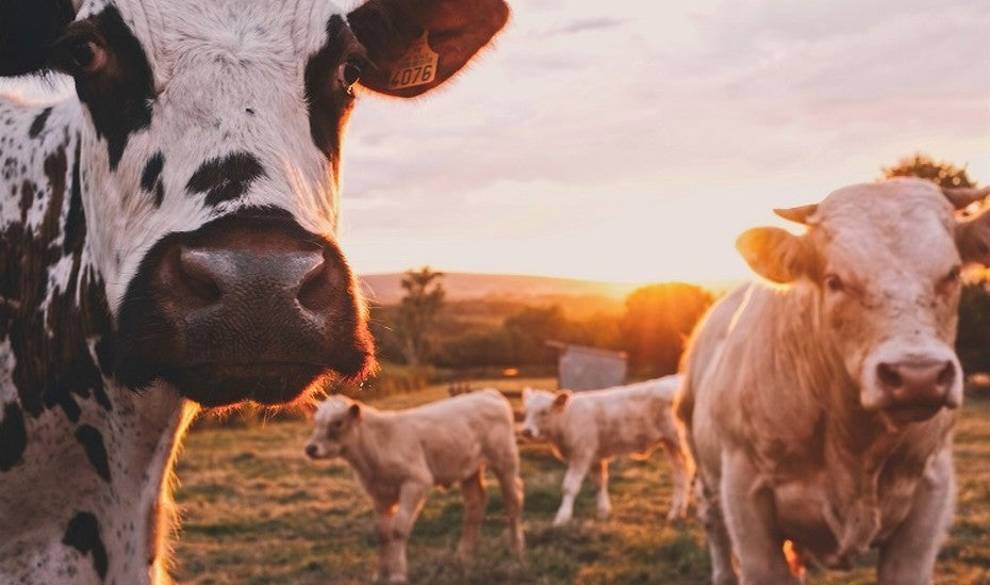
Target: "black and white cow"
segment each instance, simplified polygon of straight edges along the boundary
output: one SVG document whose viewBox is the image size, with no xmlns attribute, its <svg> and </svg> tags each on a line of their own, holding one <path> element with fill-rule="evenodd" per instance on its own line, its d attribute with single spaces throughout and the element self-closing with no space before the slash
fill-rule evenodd
<svg viewBox="0 0 990 585">
<path fill-rule="evenodd" d="M 167 583 L 168 478 L 179 440 L 194 405 L 221 406 L 248 400 L 274 405 L 297 398 L 324 376 L 360 377 L 371 367 L 373 351 L 353 277 L 335 240 L 341 136 L 359 86 L 376 93 L 410 98 L 438 86 L 462 68 L 504 25 L 509 12 L 502 0 L 371 0 L 347 13 L 328 0 L 4 0 L 0 5 L 0 77 L 59 71 L 73 76 L 77 97 L 43 108 L 0 96 L 0 583 L 141 585 Z"/>
</svg>

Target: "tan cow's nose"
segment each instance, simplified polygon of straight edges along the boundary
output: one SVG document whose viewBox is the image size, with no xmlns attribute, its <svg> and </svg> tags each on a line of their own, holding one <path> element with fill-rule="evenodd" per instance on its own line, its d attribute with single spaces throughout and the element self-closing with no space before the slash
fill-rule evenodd
<svg viewBox="0 0 990 585">
<path fill-rule="evenodd" d="M 892 405 L 921 405 L 940 406 L 944 404 L 956 380 L 956 367 L 952 361 L 913 361 L 893 363 L 885 362 L 877 365 L 877 378 L 882 390 L 888 397 Z"/>
</svg>

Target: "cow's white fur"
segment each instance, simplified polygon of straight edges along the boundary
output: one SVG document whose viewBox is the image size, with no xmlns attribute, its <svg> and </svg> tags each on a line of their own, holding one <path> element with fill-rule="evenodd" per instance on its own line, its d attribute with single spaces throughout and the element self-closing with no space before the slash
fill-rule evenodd
<svg viewBox="0 0 990 585">
<path fill-rule="evenodd" d="M 871 546 L 880 547 L 879 582 L 884 585 L 927 585 L 931 580 L 935 556 L 951 517 L 954 500 L 951 433 L 955 415 L 946 409 L 921 422 L 903 422 L 876 408 L 874 367 L 880 360 L 929 358 L 949 362 L 958 370 L 945 404 L 951 407 L 961 403 L 961 373 L 951 347 L 956 331 L 959 284 L 947 276 L 962 262 L 955 241 L 958 229 L 951 207 L 932 183 L 915 180 L 899 180 L 844 188 L 830 195 L 808 219 L 810 233 L 790 241 L 790 247 L 752 251 L 746 242 L 740 245 L 752 265 L 763 274 L 781 274 L 780 268 L 799 255 L 812 260 L 819 268 L 794 276 L 782 287 L 755 285 L 740 288 L 717 303 L 691 340 L 677 411 L 698 466 L 703 492 L 700 507 L 708 532 L 715 585 L 795 582 L 781 549 L 783 537 L 792 539 L 803 556 L 832 565 L 845 564 Z M 819 279 L 830 273 L 841 275 L 847 288 L 833 291 Z"/>
<path fill-rule="evenodd" d="M 17 197 L 6 197 L 12 185 L 0 179 L 0 234 L 16 223 L 33 236 L 53 210 L 59 228 L 65 226 L 70 206 L 67 193 L 61 209 L 49 210 L 52 188 L 43 161 L 52 154 L 65 153 L 65 183 L 71 186 L 73 168 L 79 163 L 87 232 L 76 282 L 71 283 L 71 253 L 47 267 L 48 297 L 41 311 L 47 313 L 53 294 L 75 284 L 79 301 L 85 284 L 100 281 L 105 287 L 110 311 L 117 315 L 127 287 L 149 248 L 167 233 L 193 230 L 236 207 L 272 205 L 289 212 L 304 229 L 333 238 L 338 222 L 339 176 L 311 138 L 303 78 L 307 59 L 327 42 L 327 21 L 342 10 L 329 0 L 288 0 L 281 2 L 238 0 L 114 0 L 122 17 L 143 46 L 153 70 L 156 96 L 150 128 L 131 134 L 116 171 L 111 172 L 106 141 L 96 135 L 89 111 L 72 96 L 53 105 L 41 136 L 28 140 L 29 129 L 42 111 L 40 106 L 0 96 L 0 108 L 12 124 L 1 130 L 18 139 L 4 146 L 4 158 L 17 161 L 16 179 L 27 179 L 40 189 L 22 222 Z M 0 583 L 93 585 L 107 583 L 142 585 L 167 583 L 169 515 L 168 479 L 178 440 L 195 409 L 169 386 L 157 381 L 139 394 L 105 380 L 113 411 L 97 406 L 93 398 L 79 399 L 79 421 L 52 407 L 29 419 L 27 447 L 13 472 L 0 474 Z M 186 182 L 207 158 L 245 150 L 258 157 L 266 172 L 241 199 L 212 208 L 186 191 Z M 62 542 L 70 519 L 81 510 L 95 515 L 101 539 L 109 554 L 105 580 L 94 572 L 96 552 L 83 554 Z M 87 461 L 74 434 L 82 424 L 98 430 L 109 454 L 112 480 L 108 485 Z M 159 150 L 165 155 L 163 206 L 157 210 L 138 184 L 147 160 Z M 17 390 L 10 377 L 16 363 L 9 339 L 0 339 L 0 392 L 5 402 L 16 399 Z M 78 19 L 100 13 L 109 3 L 105 0 L 77 0 Z M 51 248 L 60 248 L 66 234 L 61 229 Z M 4 306 L 15 306 L 17 299 L 0 298 Z M 95 339 L 88 339 L 90 354 L 95 354 Z"/>
</svg>

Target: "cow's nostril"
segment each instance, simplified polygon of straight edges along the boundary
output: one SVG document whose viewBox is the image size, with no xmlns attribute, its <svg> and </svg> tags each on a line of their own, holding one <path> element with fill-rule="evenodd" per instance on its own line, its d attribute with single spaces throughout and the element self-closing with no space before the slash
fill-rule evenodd
<svg viewBox="0 0 990 585">
<path fill-rule="evenodd" d="M 305 451 L 306 455 L 311 458 L 315 458 L 317 454 L 317 448 L 314 444 L 310 444 L 306 446 Z"/>
<path fill-rule="evenodd" d="M 212 304 L 218 302 L 222 296 L 216 267 L 212 265 L 214 259 L 207 253 L 201 251 L 180 247 L 178 251 L 177 266 L 178 283 L 197 300 L 205 304 Z"/>
<path fill-rule="evenodd" d="M 297 296 L 300 305 L 311 312 L 324 312 L 334 301 L 335 296 L 341 294 L 333 272 L 325 258 L 309 271 L 304 277 Z"/>
<path fill-rule="evenodd" d="M 939 373 L 937 380 L 938 386 L 945 388 L 951 388 L 955 381 L 956 369 L 954 365 L 951 361 L 947 361 L 942 369 Z"/>
<path fill-rule="evenodd" d="M 904 384 L 904 380 L 894 365 L 882 363 L 877 366 L 877 376 L 882 386 L 888 389 L 895 389 L 900 387 Z"/>
</svg>

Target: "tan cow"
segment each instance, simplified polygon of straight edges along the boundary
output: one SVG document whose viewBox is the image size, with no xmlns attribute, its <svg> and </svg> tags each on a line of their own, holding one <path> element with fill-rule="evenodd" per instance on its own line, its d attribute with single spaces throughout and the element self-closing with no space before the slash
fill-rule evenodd
<svg viewBox="0 0 990 585">
<path fill-rule="evenodd" d="M 524 540 L 521 520 L 523 489 L 519 473 L 519 456 L 515 440 L 513 412 L 507 400 L 497 390 L 484 390 L 401 411 L 381 411 L 345 397 L 331 397 L 320 406 L 315 417 L 315 429 L 305 452 L 312 459 L 340 457 L 348 462 L 372 500 L 378 516 L 377 527 L 380 545 L 377 579 L 386 579 L 391 583 L 405 583 L 407 576 L 406 543 L 430 487 L 460 484 L 465 506 L 459 553 L 464 560 L 473 554 L 487 499 L 483 478 L 487 466 L 499 481 L 508 519 L 511 548 L 522 555 Z"/>
<path fill-rule="evenodd" d="M 573 393 L 567 390 L 554 393 L 542 390 L 525 389 L 523 393 L 525 417 L 522 433 L 527 439 L 548 439 L 556 456 L 569 464 L 562 486 L 563 499 L 553 524 L 560 526 L 572 520 L 575 499 L 589 470 L 598 489 L 597 502 L 598 517 L 608 518 L 611 508 L 608 492 L 608 461 L 616 456 L 631 455 L 647 458 L 656 447 L 663 446 L 670 457 L 674 487 L 672 506 L 668 518 L 672 519 L 685 516 L 689 502 L 690 472 L 673 418 L 672 407 L 679 380 L 677 375 L 645 382 L 597 391 Z"/>
<path fill-rule="evenodd" d="M 955 217 L 953 206 L 936 186 L 924 180 L 904 179 L 842 188 L 819 204 L 777 213 L 808 228 L 800 237 L 778 228 L 756 228 L 741 235 L 737 247 L 754 271 L 774 284 L 755 284 L 736 290 L 717 304 L 696 331 L 686 359 L 686 378 L 676 408 L 700 473 L 703 510 L 716 585 L 772 585 L 796 583 L 801 560 L 843 566 L 871 547 L 879 547 L 878 578 L 880 585 L 926 585 L 931 583 L 936 555 L 951 520 L 955 492 L 951 440 L 956 410 L 962 402 L 962 371 L 952 346 L 956 335 L 961 269 L 966 261 L 987 263 L 990 246 L 990 214 L 968 220 Z M 789 539 L 796 554 L 787 559 L 781 549 Z"/>
</svg>

